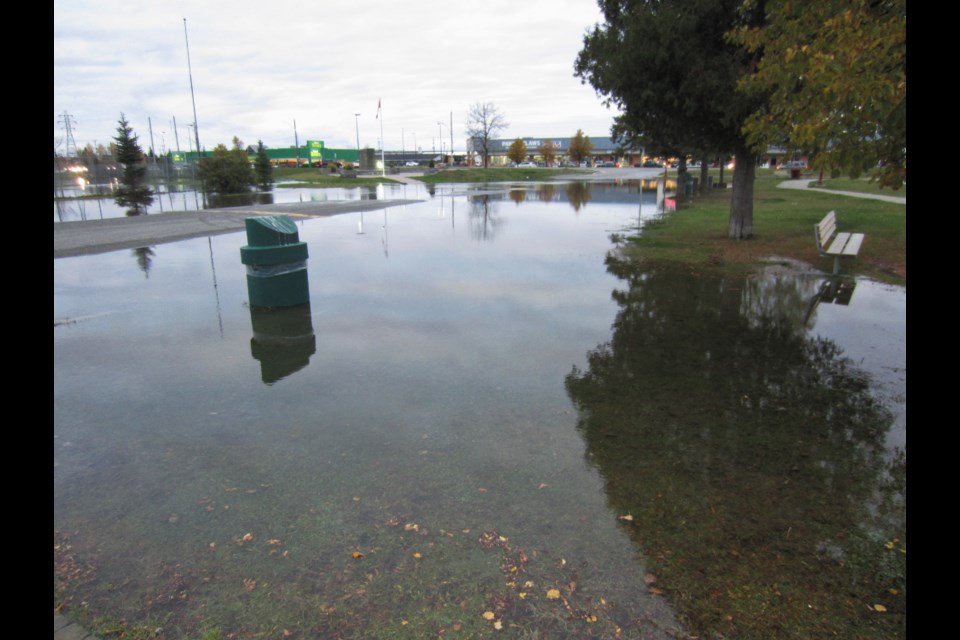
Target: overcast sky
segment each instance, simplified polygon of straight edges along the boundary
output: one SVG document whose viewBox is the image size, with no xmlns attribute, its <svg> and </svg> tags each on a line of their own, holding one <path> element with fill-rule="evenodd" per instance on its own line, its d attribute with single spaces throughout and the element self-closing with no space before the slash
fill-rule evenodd
<svg viewBox="0 0 960 640">
<path fill-rule="evenodd" d="M 608 137 L 615 111 L 606 108 L 592 88 L 573 76 L 573 67 L 586 30 L 602 19 L 595 0 L 273 0 L 208 0 L 202 1 L 54 0 L 54 143 L 65 151 L 67 118 L 77 145 L 111 143 L 122 111 L 148 150 L 151 124 L 155 151 L 176 150 L 175 120 L 180 149 L 189 150 L 193 119 L 187 49 L 188 37 L 200 143 L 208 150 L 237 136 L 247 145 L 261 140 L 269 147 L 293 147 L 295 131 L 299 141 L 322 139 L 327 147 L 356 148 L 358 127 L 361 146 L 377 147 L 381 132 L 376 108 L 380 100 L 386 149 L 438 149 L 440 136 L 449 150 L 451 113 L 455 150 L 463 151 L 467 111 L 474 102 L 493 102 L 510 125 L 499 137 L 570 137 L 580 128 L 592 138 Z"/>
</svg>

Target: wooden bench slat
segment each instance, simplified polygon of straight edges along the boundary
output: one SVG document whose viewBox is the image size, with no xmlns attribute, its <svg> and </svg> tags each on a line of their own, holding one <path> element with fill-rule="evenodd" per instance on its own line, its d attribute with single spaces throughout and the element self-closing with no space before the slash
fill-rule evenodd
<svg viewBox="0 0 960 640">
<path fill-rule="evenodd" d="M 858 254 L 861 245 L 865 237 L 865 234 L 859 233 L 851 234 L 843 250 L 844 255 L 854 256 Z"/>
</svg>

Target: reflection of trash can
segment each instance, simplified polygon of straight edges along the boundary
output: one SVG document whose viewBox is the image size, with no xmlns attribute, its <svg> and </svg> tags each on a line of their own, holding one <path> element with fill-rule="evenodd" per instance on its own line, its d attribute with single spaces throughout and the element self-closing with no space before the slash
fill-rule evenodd
<svg viewBox="0 0 960 640">
<path fill-rule="evenodd" d="M 799 168 L 791 168 L 790 171 L 790 175 L 791 179 L 800 179 L 801 175 L 801 169 Z"/>
<path fill-rule="evenodd" d="M 300 241 L 295 223 L 288 216 L 258 216 L 245 219 L 248 246 L 241 247 L 241 262 L 247 266 L 247 279 L 249 299 L 252 306 L 267 307 L 284 307 L 308 303 L 309 297 L 306 262 L 308 252 L 306 243 Z"/>
</svg>

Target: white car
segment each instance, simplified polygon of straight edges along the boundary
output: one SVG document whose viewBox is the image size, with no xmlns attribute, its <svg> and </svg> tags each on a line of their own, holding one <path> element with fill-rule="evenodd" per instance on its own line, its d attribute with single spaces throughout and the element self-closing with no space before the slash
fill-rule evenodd
<svg viewBox="0 0 960 640">
<path fill-rule="evenodd" d="M 419 163 L 415 161 L 407 161 L 405 164 L 405 166 L 412 167 L 419 166 Z"/>
<path fill-rule="evenodd" d="M 517 165 L 518 168 L 536 168 L 537 164 L 533 162 L 522 162 Z"/>
</svg>

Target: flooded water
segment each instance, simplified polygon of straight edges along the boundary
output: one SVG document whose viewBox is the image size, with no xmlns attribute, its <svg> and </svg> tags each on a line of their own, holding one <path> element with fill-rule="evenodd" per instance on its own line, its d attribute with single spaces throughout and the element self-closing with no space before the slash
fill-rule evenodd
<svg viewBox="0 0 960 640">
<path fill-rule="evenodd" d="M 54 261 L 54 472 L 55 598 L 69 607 L 163 628 L 163 638 L 193 638 L 212 628 L 234 638 L 469 638 L 900 637 L 905 627 L 905 290 L 864 280 L 839 284 L 774 263 L 751 278 L 731 279 L 624 259 L 617 237 L 657 218 L 656 195 L 631 184 L 571 183 L 514 186 L 380 187 L 377 197 L 422 197 L 420 204 L 296 222 L 308 247 L 309 304 L 275 312 L 249 307 L 240 233 Z"/>
</svg>

